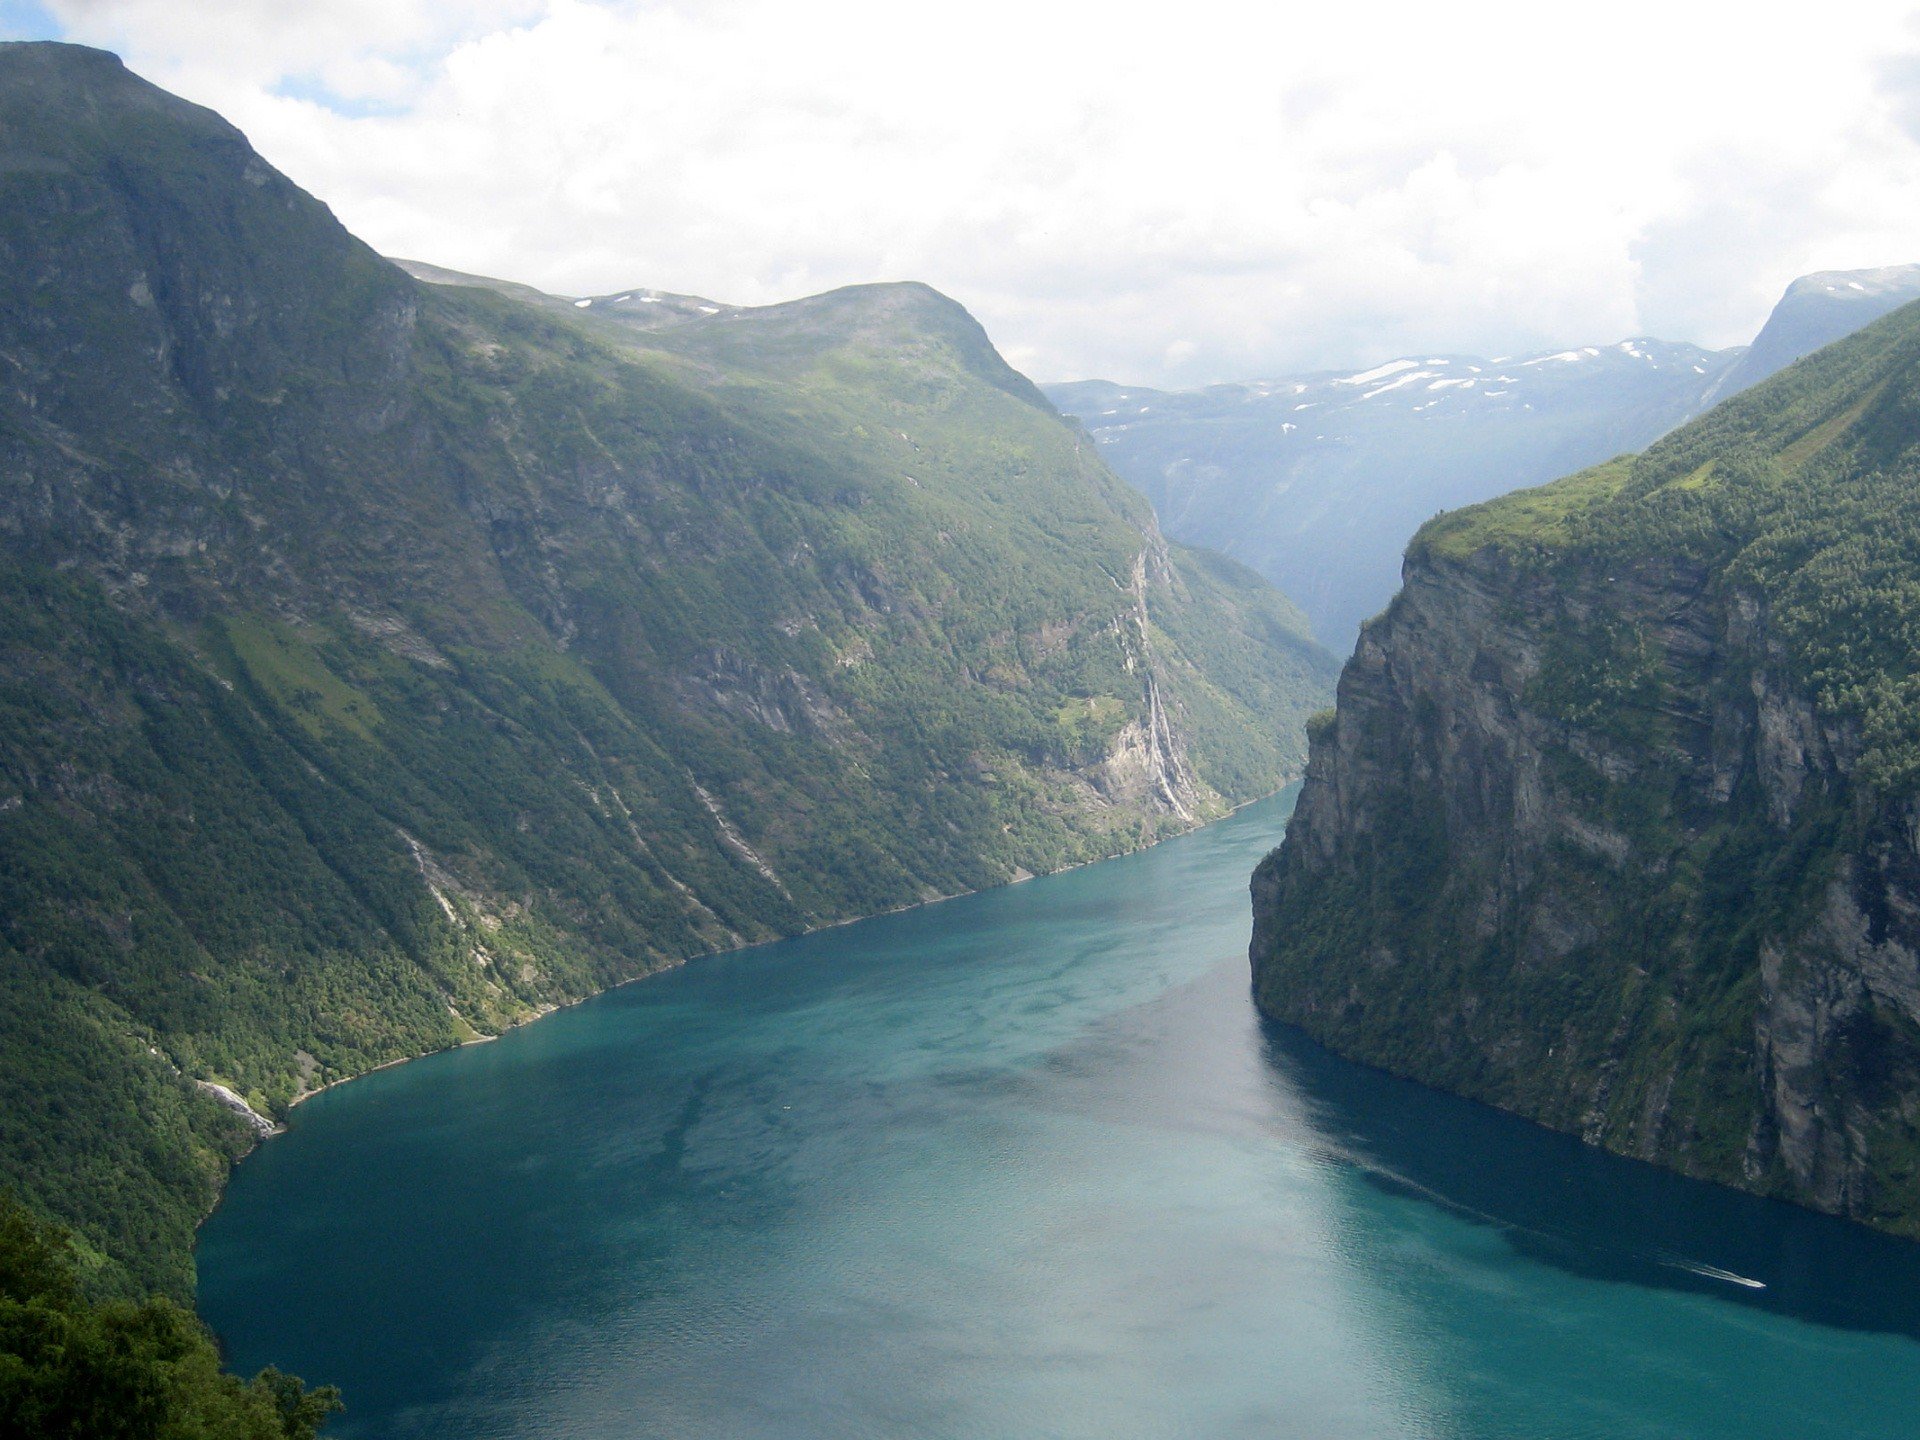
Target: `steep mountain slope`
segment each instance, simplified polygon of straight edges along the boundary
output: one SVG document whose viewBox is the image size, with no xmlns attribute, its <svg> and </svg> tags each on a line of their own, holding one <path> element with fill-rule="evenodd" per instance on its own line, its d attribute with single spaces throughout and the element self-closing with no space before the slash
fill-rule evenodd
<svg viewBox="0 0 1920 1440">
<path fill-rule="evenodd" d="M 76 1227 L 102 1284 L 191 1286 L 190 1230 L 255 1126 L 319 1084 L 482 1033 L 685 957 L 1132 848 L 1276 787 L 1300 764 L 1302 716 L 1324 701 L 1332 670 L 1283 599 L 1241 566 L 1164 543 L 1149 511 L 1000 357 L 964 310 L 921 286 L 867 287 L 758 312 L 683 304 L 668 347 L 535 294 L 420 283 L 357 242 L 216 116 L 156 91 L 99 51 L 0 46 L 0 1181 Z"/>
<path fill-rule="evenodd" d="M 1721 406 L 1644 454 L 1430 522 L 1412 542 L 1403 591 L 1363 636 L 1341 679 L 1336 718 L 1317 728 L 1301 803 L 1284 844 L 1256 873 L 1253 959 L 1260 1007 L 1352 1055 L 1678 1169 L 1920 1236 L 1920 508 L 1920 306 L 1908 306 Z"/>
<path fill-rule="evenodd" d="M 1108 463 L 1152 500 L 1169 534 L 1231 554 L 1256 568 L 1301 603 L 1323 641 L 1345 654 L 1361 621 L 1380 610 L 1395 590 L 1404 541 L 1431 515 L 1544 481 L 1643 447 L 1685 420 L 1920 295 L 1920 266 L 1810 275 L 1792 283 L 1749 350 L 1709 351 L 1645 338 L 1527 357 L 1408 357 L 1350 376 L 1312 375 L 1175 394 L 1092 382 L 1047 387 L 1050 399 L 1088 426 Z"/>
</svg>

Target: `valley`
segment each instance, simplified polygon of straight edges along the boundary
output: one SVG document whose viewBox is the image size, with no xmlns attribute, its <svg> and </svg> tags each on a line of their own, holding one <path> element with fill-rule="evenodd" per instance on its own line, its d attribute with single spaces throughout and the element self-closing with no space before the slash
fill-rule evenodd
<svg viewBox="0 0 1920 1440">
<path fill-rule="evenodd" d="M 1894 1440 L 1920 1394 L 1920 1249 L 1889 1236 L 1628 1161 L 1494 1111 L 1342 1061 L 1254 1012 L 1246 986 L 1246 874 L 1286 827 L 1290 793 L 1133 856 L 694 964 L 602 996 L 501 1039 L 359 1079 L 299 1107 L 288 1132 L 245 1162 L 201 1239 L 202 1305 L 243 1370 L 271 1360 L 342 1384 L 349 1407 L 328 1429 L 343 1438 L 726 1436 L 751 1440 L 1007 1434 L 1497 1440 L 1520 1435 L 1750 1436 L 1754 1418 L 1803 1440 Z"/>
<path fill-rule="evenodd" d="M 1602 127 L 1562 102 L 1605 26 L 1536 48 L 1449 14 L 1408 61 L 1288 35 L 1233 97 L 1228 54 L 1175 74 L 1185 15 L 1116 53 L 1117 12 L 1077 28 L 1025 100 L 1010 85 L 1053 16 L 888 17 L 576 4 L 191 9 L 108 3 L 2 7 L 0 65 L 0 1433 L 65 1440 L 1074 1438 L 1896 1440 L 1920 1396 L 1920 265 L 1827 269 L 1906 249 L 1920 70 L 1907 50 L 1839 24 L 1770 52 L 1758 18 L 1711 48 L 1776 59 L 1773 85 L 1714 90 L 1711 65 Z"/>
</svg>

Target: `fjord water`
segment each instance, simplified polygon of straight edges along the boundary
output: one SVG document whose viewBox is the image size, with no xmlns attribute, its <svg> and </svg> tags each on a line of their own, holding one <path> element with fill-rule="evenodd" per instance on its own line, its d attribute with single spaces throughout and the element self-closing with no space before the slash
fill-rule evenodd
<svg viewBox="0 0 1920 1440">
<path fill-rule="evenodd" d="M 343 1437 L 699 1437 L 704 1440 L 1086 1437 L 1862 1437 L 1912 1435 L 1920 1408 L 1920 1247 L 1597 1154 L 1560 1135 L 1342 1063 L 1255 1018 L 1246 993 L 1247 874 L 1284 828 L 1286 795 L 1151 851 L 1054 877 L 709 960 L 608 994 L 490 1043 L 379 1073 L 318 1096 L 240 1170 L 200 1242 L 202 1308 L 243 1372 L 270 1362 L 346 1389 Z"/>
</svg>

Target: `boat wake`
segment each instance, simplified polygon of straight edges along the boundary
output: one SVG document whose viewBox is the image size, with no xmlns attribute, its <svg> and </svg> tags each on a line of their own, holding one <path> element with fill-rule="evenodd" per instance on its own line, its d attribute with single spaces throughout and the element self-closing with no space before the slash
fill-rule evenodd
<svg viewBox="0 0 1920 1440">
<path fill-rule="evenodd" d="M 1714 1266 L 1678 1258 L 1663 1257 L 1661 1263 L 1671 1268 L 1679 1269 L 1701 1276 L 1752 1289 L 1763 1290 L 1768 1287 L 1765 1282 Z"/>
<path fill-rule="evenodd" d="M 1767 1290 L 1767 1282 L 1663 1250 L 1635 1252 L 1567 1234 L 1534 1227 L 1467 1205 L 1373 1159 L 1360 1148 L 1322 1140 L 1312 1150 L 1321 1161 L 1348 1164 L 1419 1196 L 1443 1208 L 1510 1232 L 1524 1234 L 1564 1249 L 1637 1258 L 1643 1264 L 1650 1261 L 1661 1266 L 1752 1290 Z"/>
</svg>

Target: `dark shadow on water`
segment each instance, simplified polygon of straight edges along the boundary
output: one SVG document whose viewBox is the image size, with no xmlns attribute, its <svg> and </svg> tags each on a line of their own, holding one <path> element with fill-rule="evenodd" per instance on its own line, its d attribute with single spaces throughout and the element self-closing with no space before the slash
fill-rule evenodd
<svg viewBox="0 0 1920 1440">
<path fill-rule="evenodd" d="M 1920 1246 L 1848 1222 L 1685 1177 L 1606 1152 L 1502 1112 L 1339 1058 L 1292 1028 L 1263 1021 L 1265 1061 L 1311 1107 L 1318 1127 L 1335 1147 L 1333 1153 L 1384 1192 L 1421 1197 L 1475 1222 L 1497 1227 L 1518 1253 L 1584 1277 L 1697 1293 L 1816 1324 L 1920 1338 Z M 1765 1289 L 1742 1284 L 1735 1277 L 1761 1281 Z"/>
</svg>

